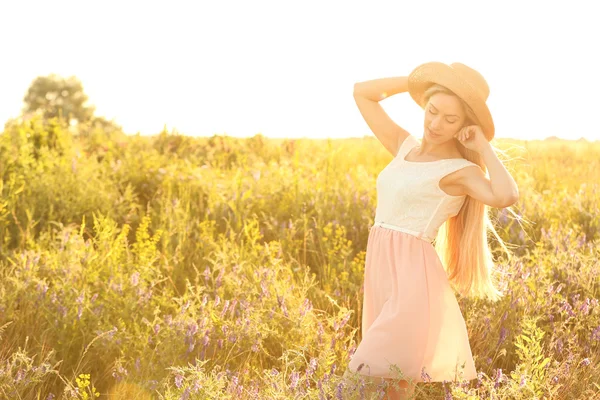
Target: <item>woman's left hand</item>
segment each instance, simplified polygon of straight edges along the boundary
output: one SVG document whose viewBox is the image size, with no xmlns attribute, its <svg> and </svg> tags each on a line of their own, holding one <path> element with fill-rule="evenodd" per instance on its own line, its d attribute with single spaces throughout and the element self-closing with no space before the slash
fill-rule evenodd
<svg viewBox="0 0 600 400">
<path fill-rule="evenodd" d="M 482 154 L 486 146 L 489 146 L 489 143 L 486 138 L 480 126 L 476 125 L 470 125 L 462 128 L 455 136 L 460 142 L 460 143 L 468 149 L 475 151 L 480 154 Z"/>
</svg>

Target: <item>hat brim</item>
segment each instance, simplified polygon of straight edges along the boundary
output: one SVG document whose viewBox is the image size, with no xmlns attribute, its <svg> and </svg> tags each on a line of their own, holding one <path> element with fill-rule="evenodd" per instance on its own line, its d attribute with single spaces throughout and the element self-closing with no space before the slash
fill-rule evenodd
<svg viewBox="0 0 600 400">
<path fill-rule="evenodd" d="M 428 62 L 417 67 L 412 71 L 408 77 L 408 91 L 413 100 L 422 108 L 426 107 L 423 101 L 423 94 L 432 84 L 436 83 L 446 87 L 467 103 L 471 107 L 478 119 L 486 138 L 490 141 L 495 136 L 495 129 L 493 119 L 490 111 L 485 101 L 470 84 L 466 81 L 449 65 L 439 62 Z"/>
</svg>

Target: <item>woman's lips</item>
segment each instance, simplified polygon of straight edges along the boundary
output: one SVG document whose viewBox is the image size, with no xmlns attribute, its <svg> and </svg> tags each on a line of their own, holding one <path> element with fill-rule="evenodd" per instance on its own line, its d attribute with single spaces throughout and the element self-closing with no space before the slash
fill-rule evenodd
<svg viewBox="0 0 600 400">
<path fill-rule="evenodd" d="M 434 133 L 428 129 L 429 134 L 434 137 L 438 137 L 441 135 L 437 134 Z"/>
</svg>

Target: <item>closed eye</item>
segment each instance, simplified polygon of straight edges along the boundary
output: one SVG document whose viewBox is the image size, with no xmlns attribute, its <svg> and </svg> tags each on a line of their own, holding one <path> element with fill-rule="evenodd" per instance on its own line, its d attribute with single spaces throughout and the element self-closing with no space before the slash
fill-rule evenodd
<svg viewBox="0 0 600 400">
<path fill-rule="evenodd" d="M 458 121 L 456 120 L 451 121 L 447 119 L 446 119 L 446 121 L 452 124 L 456 123 Z M 429 112 L 432 114 L 436 115 L 438 113 L 434 112 L 430 107 Z"/>
</svg>

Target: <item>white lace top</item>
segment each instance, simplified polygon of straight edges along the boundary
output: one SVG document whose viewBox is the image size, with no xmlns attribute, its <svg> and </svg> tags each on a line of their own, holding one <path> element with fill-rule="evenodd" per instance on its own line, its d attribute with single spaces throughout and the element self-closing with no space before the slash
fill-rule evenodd
<svg viewBox="0 0 600 400">
<path fill-rule="evenodd" d="M 458 214 L 467 196 L 455 196 L 445 193 L 439 186 L 439 181 L 445 176 L 462 168 L 476 164 L 465 159 L 448 159 L 425 162 L 408 161 L 404 159 L 411 149 L 420 144 L 414 136 L 410 135 L 402 143 L 395 158 L 380 172 L 376 180 L 377 196 L 377 204 L 375 216 L 375 224 L 380 222 L 397 226 L 418 233 L 420 237 L 430 242 L 436 237 L 440 226 L 449 218 Z"/>
</svg>

